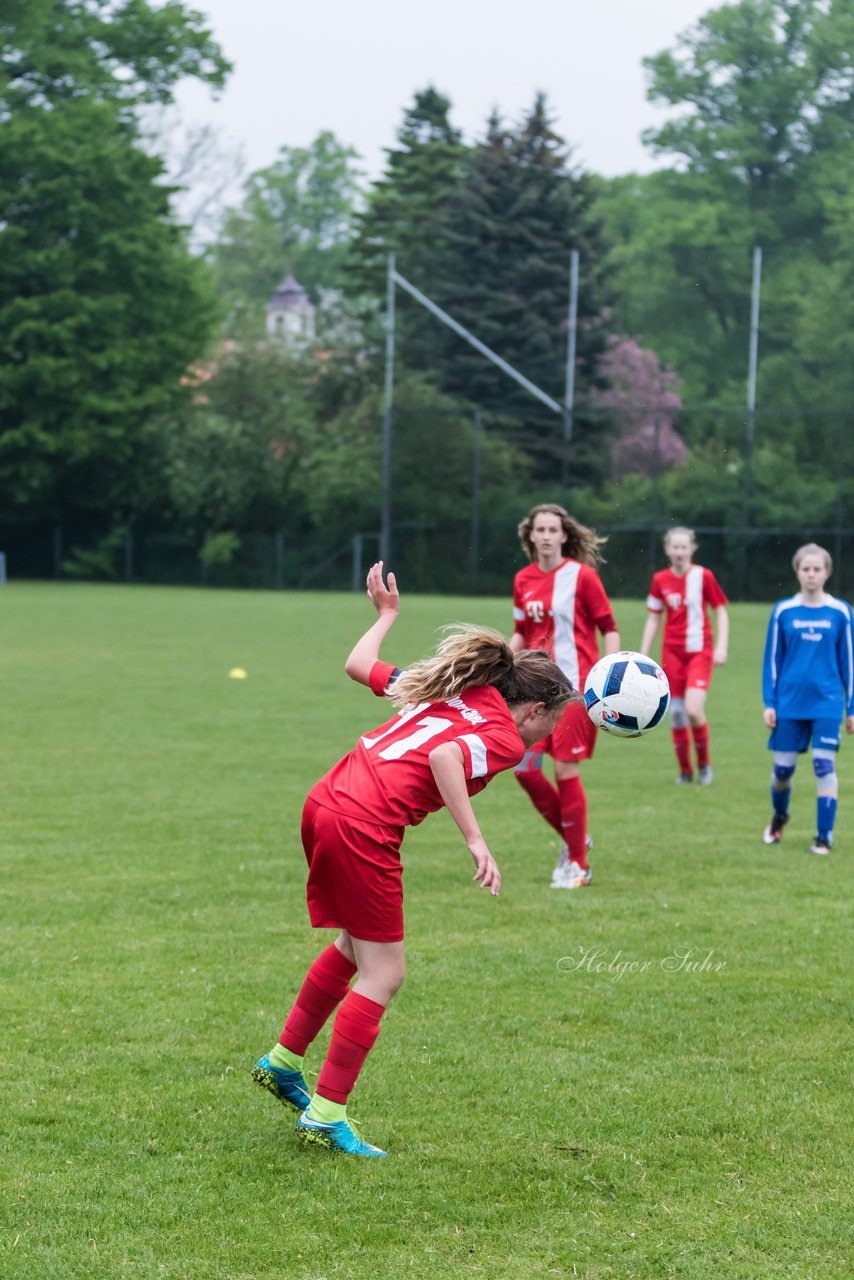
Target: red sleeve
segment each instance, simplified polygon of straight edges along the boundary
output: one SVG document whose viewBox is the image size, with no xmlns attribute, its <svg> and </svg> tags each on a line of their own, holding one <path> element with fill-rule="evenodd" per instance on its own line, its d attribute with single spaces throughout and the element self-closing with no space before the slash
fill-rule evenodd
<svg viewBox="0 0 854 1280">
<path fill-rule="evenodd" d="M 525 754 L 525 747 L 517 733 L 508 731 L 502 727 L 488 725 L 474 726 L 454 739 L 463 752 L 465 776 L 468 781 L 484 778 L 515 767 L 519 764 Z"/>
<path fill-rule="evenodd" d="M 513 609 L 514 631 L 524 637 L 525 631 L 526 616 L 522 604 L 522 596 L 519 573 L 514 578 L 513 601 Z"/>
<path fill-rule="evenodd" d="M 378 659 L 374 663 L 369 674 L 369 687 L 376 696 L 383 697 L 393 679 L 399 673 L 399 669 L 388 663 Z"/>
<path fill-rule="evenodd" d="M 662 613 L 665 604 L 660 585 L 659 575 L 655 573 L 652 578 L 646 602 L 646 606 L 648 610 L 654 613 Z"/>
<path fill-rule="evenodd" d="M 587 570 L 581 577 L 584 603 L 589 615 L 600 632 L 604 635 L 618 630 L 611 606 L 601 580 L 598 575 L 592 568 L 585 566 Z"/>
<path fill-rule="evenodd" d="M 717 581 L 713 573 L 705 567 L 703 571 L 704 577 L 704 597 L 709 606 L 714 609 L 728 604 L 729 602 L 727 597 Z"/>
</svg>

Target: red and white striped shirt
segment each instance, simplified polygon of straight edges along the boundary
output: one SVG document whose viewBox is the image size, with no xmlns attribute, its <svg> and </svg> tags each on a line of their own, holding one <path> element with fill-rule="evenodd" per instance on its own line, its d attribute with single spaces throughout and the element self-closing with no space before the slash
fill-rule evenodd
<svg viewBox="0 0 854 1280">
<path fill-rule="evenodd" d="M 581 689 L 588 672 L 599 658 L 598 633 L 606 634 L 617 629 L 610 603 L 601 580 L 594 569 L 573 559 L 566 559 L 553 570 L 545 571 L 535 562 L 515 574 L 513 608 L 515 631 L 522 636 L 525 647 L 545 650 L 577 689 Z"/>
<path fill-rule="evenodd" d="M 660 570 L 653 575 L 646 603 L 649 610 L 654 613 L 666 612 L 663 647 L 678 652 L 712 654 L 712 631 L 706 608 L 715 609 L 728 603 L 728 599 L 710 569 L 691 564 L 683 575 L 678 575 L 670 568 Z"/>
</svg>

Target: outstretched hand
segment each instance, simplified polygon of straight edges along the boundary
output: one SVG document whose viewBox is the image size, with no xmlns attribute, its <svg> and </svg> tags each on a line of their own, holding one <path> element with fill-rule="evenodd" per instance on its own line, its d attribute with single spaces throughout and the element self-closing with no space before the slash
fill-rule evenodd
<svg viewBox="0 0 854 1280">
<path fill-rule="evenodd" d="M 383 562 L 380 561 L 371 566 L 367 576 L 367 593 L 370 600 L 380 615 L 387 614 L 397 615 L 399 611 L 399 593 L 397 588 L 395 575 L 390 571 L 387 575 L 387 586 L 383 579 Z"/>
<path fill-rule="evenodd" d="M 497 864 L 482 838 L 469 844 L 469 850 L 477 868 L 472 880 L 479 883 L 481 889 L 489 889 L 491 896 L 499 896 L 501 884 L 501 876 Z"/>
</svg>

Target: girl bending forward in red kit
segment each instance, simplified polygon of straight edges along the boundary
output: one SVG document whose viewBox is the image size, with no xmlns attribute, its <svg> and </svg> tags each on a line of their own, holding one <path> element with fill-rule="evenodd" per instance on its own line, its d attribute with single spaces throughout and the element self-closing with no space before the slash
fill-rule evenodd
<svg viewBox="0 0 854 1280">
<path fill-rule="evenodd" d="M 620 650 L 620 637 L 608 597 L 596 570 L 602 559 L 599 547 L 605 540 L 571 517 L 561 505 L 540 503 L 518 525 L 519 539 L 532 564 L 515 574 L 513 599 L 514 631 L 510 644 L 515 651 L 539 646 L 551 655 L 576 689 L 582 690 L 589 670 L 599 658 L 598 635 L 603 634 L 605 654 Z M 527 752 L 515 775 L 540 813 L 564 841 L 551 879 L 552 888 L 577 889 L 591 884 L 592 874 L 588 864 L 587 801 L 579 770 L 580 763 L 593 757 L 597 732 L 581 700 L 569 705 L 555 730 Z M 555 785 L 550 782 L 542 768 L 544 752 L 554 759 Z"/>
<path fill-rule="evenodd" d="M 662 649 L 662 666 L 670 684 L 672 737 L 679 768 L 677 783 L 692 783 L 693 777 L 689 731 L 694 743 L 700 785 L 710 785 L 713 780 L 705 705 L 713 667 L 726 663 L 729 631 L 727 609 L 728 599 L 710 570 L 691 562 L 697 546 L 693 530 L 685 527 L 673 527 L 664 536 L 664 549 L 671 567 L 653 574 L 647 601 L 648 614 L 639 651 L 649 654 L 664 615 L 665 621 Z M 713 645 L 712 629 L 707 613 L 709 607 L 715 614 L 716 641 Z"/>
<path fill-rule="evenodd" d="M 312 926 L 341 930 L 310 967 L 277 1044 L 252 1070 L 255 1081 L 299 1113 L 296 1129 L 301 1140 L 359 1156 L 380 1157 L 387 1153 L 363 1141 L 347 1115 L 347 1102 L 363 1064 L 378 1035 L 382 1014 L 404 979 L 401 843 L 406 829 L 445 805 L 456 823 L 476 866 L 473 880 L 496 897 L 500 888 L 500 872 L 477 824 L 469 797 L 481 791 L 496 773 L 517 767 L 527 747 L 551 732 L 567 704 L 577 698 L 568 680 L 543 651 L 514 652 L 498 632 L 464 625 L 449 631 L 434 656 L 402 671 L 379 659 L 381 643 L 397 617 L 400 600 L 392 573 L 384 584 L 381 561 L 367 574 L 368 595 L 380 616 L 347 657 L 346 673 L 401 709 L 368 734 L 311 789 L 303 813 L 301 835 L 308 864 L 307 903 Z M 329 1049 L 312 1096 L 306 1088 L 302 1062 L 308 1048 L 336 1009 Z"/>
</svg>

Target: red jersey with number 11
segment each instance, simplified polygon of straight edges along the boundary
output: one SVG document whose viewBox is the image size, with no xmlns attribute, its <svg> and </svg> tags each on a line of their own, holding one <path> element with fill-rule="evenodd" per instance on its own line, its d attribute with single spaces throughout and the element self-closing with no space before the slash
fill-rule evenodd
<svg viewBox="0 0 854 1280">
<path fill-rule="evenodd" d="M 358 820 L 394 827 L 414 826 L 444 805 L 429 763 L 429 752 L 444 742 L 455 741 L 462 750 L 467 791 L 470 796 L 482 790 L 496 773 L 516 767 L 526 750 L 504 698 L 491 685 L 465 689 L 461 696 L 445 702 L 424 703 L 406 708 L 377 729 L 362 736 L 355 748 L 315 784 L 308 796 L 318 804 Z M 392 665 L 378 660 L 370 671 L 370 687 L 377 696 L 383 696 L 396 670 Z"/>
</svg>

